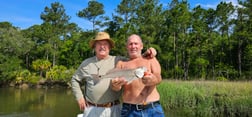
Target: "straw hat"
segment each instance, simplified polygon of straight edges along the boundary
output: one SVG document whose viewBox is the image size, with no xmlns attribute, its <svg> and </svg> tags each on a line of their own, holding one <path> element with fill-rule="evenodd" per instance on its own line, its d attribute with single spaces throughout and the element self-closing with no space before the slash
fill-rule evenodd
<svg viewBox="0 0 252 117">
<path fill-rule="evenodd" d="M 115 45 L 113 41 L 110 37 L 108 33 L 104 32 L 98 32 L 94 39 L 90 40 L 89 44 L 91 48 L 94 48 L 94 45 L 96 41 L 107 40 L 110 44 L 110 45 L 112 49 Z"/>
</svg>

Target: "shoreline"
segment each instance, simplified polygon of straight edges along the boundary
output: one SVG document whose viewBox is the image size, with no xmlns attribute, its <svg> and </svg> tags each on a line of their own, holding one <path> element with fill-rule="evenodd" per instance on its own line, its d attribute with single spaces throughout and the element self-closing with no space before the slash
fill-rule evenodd
<svg viewBox="0 0 252 117">
<path fill-rule="evenodd" d="M 35 84 L 31 83 L 25 83 L 27 82 L 22 83 L 8 82 L 3 82 L 5 83 L 1 82 L 0 84 L 0 88 L 6 88 L 11 87 L 23 89 L 32 88 L 42 88 L 46 89 L 51 88 L 67 88 L 65 89 L 71 88 L 71 84 L 68 82 L 58 81 L 54 81 L 42 80 L 44 81 L 39 81 L 39 82 Z"/>
</svg>

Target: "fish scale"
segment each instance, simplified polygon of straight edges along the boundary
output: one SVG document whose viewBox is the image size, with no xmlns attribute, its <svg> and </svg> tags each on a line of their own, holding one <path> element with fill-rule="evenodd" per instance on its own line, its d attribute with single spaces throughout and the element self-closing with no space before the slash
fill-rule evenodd
<svg viewBox="0 0 252 117">
<path fill-rule="evenodd" d="M 96 80 L 96 82 L 100 81 L 101 79 L 110 78 L 124 77 L 127 82 L 129 83 L 136 79 L 142 78 L 144 75 L 144 71 L 145 73 L 147 69 L 145 68 L 147 67 L 139 67 L 135 69 L 116 69 L 112 70 L 105 75 L 100 75 L 100 76 L 93 74 L 92 75 L 94 80 Z"/>
</svg>

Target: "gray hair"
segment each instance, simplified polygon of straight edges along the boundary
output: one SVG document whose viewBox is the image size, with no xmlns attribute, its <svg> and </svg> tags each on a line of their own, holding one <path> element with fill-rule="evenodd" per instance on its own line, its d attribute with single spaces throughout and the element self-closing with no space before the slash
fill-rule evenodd
<svg viewBox="0 0 252 117">
<path fill-rule="evenodd" d="M 129 36 L 127 40 L 128 43 L 128 40 L 132 39 L 130 38 L 135 38 L 139 39 L 142 44 L 143 44 L 142 40 L 140 36 L 136 34 L 133 34 Z"/>
</svg>

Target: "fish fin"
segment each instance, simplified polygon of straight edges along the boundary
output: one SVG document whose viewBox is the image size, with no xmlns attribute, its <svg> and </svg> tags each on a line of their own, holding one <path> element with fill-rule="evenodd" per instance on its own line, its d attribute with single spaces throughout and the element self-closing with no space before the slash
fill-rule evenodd
<svg viewBox="0 0 252 117">
<path fill-rule="evenodd" d="M 139 67 L 137 68 L 131 68 L 133 69 L 125 68 L 126 69 L 115 68 L 110 70 L 105 74 L 109 74 L 114 72 L 125 71 L 130 71 L 138 69 L 147 69 L 144 67 Z"/>
<path fill-rule="evenodd" d="M 115 68 L 110 70 L 105 74 L 108 74 L 122 70 L 123 69 Z"/>
</svg>

